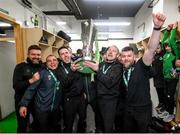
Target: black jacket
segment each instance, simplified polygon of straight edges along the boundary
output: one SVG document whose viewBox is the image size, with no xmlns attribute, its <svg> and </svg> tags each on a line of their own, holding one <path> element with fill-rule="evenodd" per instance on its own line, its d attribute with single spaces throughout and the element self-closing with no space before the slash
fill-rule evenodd
<svg viewBox="0 0 180 134">
<path fill-rule="evenodd" d="M 104 62 L 100 63 L 99 67 L 99 71 L 97 73 L 97 96 L 108 97 L 119 97 L 120 92 L 119 90 L 120 84 L 122 77 L 122 71 L 123 69 L 122 64 L 118 63 L 120 62 L 115 61 L 111 63 Z"/>
<path fill-rule="evenodd" d="M 63 95 L 65 98 L 79 96 L 83 94 L 84 93 L 83 86 L 83 81 L 82 77 L 79 72 L 75 71 L 74 73 L 70 68 L 70 64 L 67 64 L 63 62 L 61 62 L 59 63 L 58 72 L 59 73 L 58 77 L 62 77 L 58 79 L 64 79 L 62 80 L 63 82 Z"/>
<path fill-rule="evenodd" d="M 24 94 L 27 88 L 30 86 L 29 79 L 32 78 L 33 74 L 39 71 L 43 68 L 43 64 L 32 64 L 32 62 L 28 59 L 27 58 L 27 62 L 23 62 L 19 64 L 17 64 L 14 70 L 13 79 L 13 87 L 15 91 L 15 99 L 16 99 L 20 100 Z"/>
<path fill-rule="evenodd" d="M 157 88 L 164 88 L 164 83 L 163 68 L 163 53 L 159 53 L 161 54 L 156 54 L 154 58 L 154 60 L 152 63 L 153 79 L 154 81 L 154 86 Z"/>
</svg>

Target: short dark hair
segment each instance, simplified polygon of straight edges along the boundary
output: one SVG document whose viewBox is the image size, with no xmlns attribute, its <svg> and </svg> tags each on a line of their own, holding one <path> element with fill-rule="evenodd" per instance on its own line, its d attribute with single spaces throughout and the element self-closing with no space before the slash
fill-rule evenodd
<svg viewBox="0 0 180 134">
<path fill-rule="evenodd" d="M 123 52 L 127 51 L 131 51 L 134 52 L 134 49 L 132 47 L 128 46 L 127 46 L 123 48 L 122 51 Z"/>
<path fill-rule="evenodd" d="M 77 54 L 82 54 L 82 49 L 77 49 L 77 53 L 76 51 Z"/>
<path fill-rule="evenodd" d="M 100 52 L 101 55 L 104 55 L 107 51 L 109 48 L 110 47 L 102 47 L 102 48 Z"/>
<path fill-rule="evenodd" d="M 41 48 L 37 45 L 33 45 L 29 46 L 28 51 L 29 54 L 30 50 L 40 50 L 41 52 Z"/>
<path fill-rule="evenodd" d="M 63 46 L 59 48 L 58 51 L 58 55 L 61 49 L 65 49 L 70 50 L 68 48 L 70 47 Z"/>
</svg>

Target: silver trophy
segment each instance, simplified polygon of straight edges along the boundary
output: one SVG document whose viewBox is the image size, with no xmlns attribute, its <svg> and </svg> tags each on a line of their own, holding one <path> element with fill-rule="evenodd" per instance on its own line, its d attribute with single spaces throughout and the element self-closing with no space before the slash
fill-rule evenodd
<svg viewBox="0 0 180 134">
<path fill-rule="evenodd" d="M 93 71 L 89 68 L 84 66 L 83 63 L 83 62 L 89 60 L 87 61 L 92 61 L 93 59 L 93 46 L 95 39 L 97 30 L 96 30 L 95 26 L 92 21 L 93 20 L 87 20 L 89 21 L 85 21 L 81 22 L 81 28 L 82 30 L 81 37 L 83 45 L 83 50 L 82 48 L 83 55 L 82 59 L 78 60 L 79 65 L 80 63 L 81 68 L 79 70 L 80 72 L 85 73 L 92 73 Z"/>
<path fill-rule="evenodd" d="M 86 60 L 92 60 L 93 46 L 93 45 L 95 38 L 97 30 L 96 29 L 92 21 L 93 20 L 87 20 L 89 21 L 85 21 L 81 23 L 82 33 L 81 32 L 81 37 L 83 44 L 83 59 Z"/>
</svg>

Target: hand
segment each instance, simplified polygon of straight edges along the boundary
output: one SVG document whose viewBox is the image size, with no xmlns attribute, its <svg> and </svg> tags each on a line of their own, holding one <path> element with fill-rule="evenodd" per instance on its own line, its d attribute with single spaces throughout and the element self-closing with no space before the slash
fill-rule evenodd
<svg viewBox="0 0 180 134">
<path fill-rule="evenodd" d="M 85 61 L 84 64 L 85 66 L 89 67 L 95 71 L 98 71 L 99 69 L 99 64 L 88 61 Z"/>
<path fill-rule="evenodd" d="M 75 71 L 79 69 L 81 67 L 79 66 L 81 65 L 72 63 L 70 68 L 71 68 L 72 71 Z"/>
<path fill-rule="evenodd" d="M 173 26 L 173 24 L 169 24 L 167 28 L 167 30 L 171 30 Z"/>
<path fill-rule="evenodd" d="M 173 25 L 173 29 L 177 28 L 178 24 L 177 20 Z"/>
<path fill-rule="evenodd" d="M 24 118 L 26 117 L 27 113 L 27 107 L 21 106 L 19 112 L 20 116 Z"/>
<path fill-rule="evenodd" d="M 175 67 L 180 67 L 180 60 L 176 60 L 175 65 L 177 66 Z"/>
<path fill-rule="evenodd" d="M 159 28 L 162 27 L 162 26 L 164 23 L 166 19 L 166 18 L 163 14 L 159 13 L 155 14 L 154 13 L 152 14 L 154 26 L 155 28 Z"/>
<path fill-rule="evenodd" d="M 30 85 L 31 84 L 39 80 L 40 79 L 40 75 L 39 72 L 36 72 L 29 81 Z"/>
</svg>

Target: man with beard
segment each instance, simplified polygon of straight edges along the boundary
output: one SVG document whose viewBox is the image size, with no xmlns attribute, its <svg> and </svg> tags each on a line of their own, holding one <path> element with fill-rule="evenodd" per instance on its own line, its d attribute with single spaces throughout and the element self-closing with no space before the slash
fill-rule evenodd
<svg viewBox="0 0 180 134">
<path fill-rule="evenodd" d="M 85 65 L 91 68 L 95 71 L 97 72 L 97 82 L 96 80 L 97 86 L 97 101 L 100 112 L 102 118 L 103 126 L 103 132 L 108 133 L 113 132 L 113 128 L 116 111 L 117 103 L 118 103 L 120 82 L 122 77 L 122 66 L 117 60 L 119 52 L 118 48 L 115 46 L 110 46 L 107 51 L 106 54 L 106 60 L 100 63 L 99 65 L 95 63 L 87 61 L 86 60 Z"/>
<path fill-rule="evenodd" d="M 28 48 L 28 52 L 26 61 L 16 65 L 13 76 L 13 87 L 15 91 L 15 106 L 17 121 L 18 126 L 17 129 L 17 133 L 23 133 L 27 132 L 27 126 L 29 122 L 29 113 L 31 109 L 31 105 L 29 105 L 26 118 L 21 117 L 19 114 L 19 103 L 21 100 L 27 88 L 33 83 L 38 80 L 39 80 L 39 75 L 38 71 L 42 68 L 41 55 L 41 48 L 36 45 L 33 45 Z"/>
<path fill-rule="evenodd" d="M 135 55 L 132 47 L 126 47 L 122 49 L 121 58 L 124 67 L 123 72 L 123 77 L 124 83 L 126 86 L 127 93 L 126 100 L 124 120 L 124 132 L 130 132 L 128 133 L 137 132 L 135 133 L 144 132 L 148 132 L 148 126 L 150 122 L 152 115 L 152 104 L 150 94 L 150 85 L 149 80 L 150 66 L 152 63 L 155 52 L 159 44 L 160 36 L 161 33 L 160 30 L 166 18 L 165 16 L 159 13 L 157 14 L 152 14 L 153 18 L 154 26 L 152 34 L 150 39 L 147 45 L 147 49 L 144 54 L 142 58 L 141 58 L 137 61 L 135 61 Z"/>
</svg>

